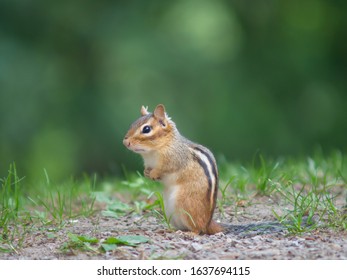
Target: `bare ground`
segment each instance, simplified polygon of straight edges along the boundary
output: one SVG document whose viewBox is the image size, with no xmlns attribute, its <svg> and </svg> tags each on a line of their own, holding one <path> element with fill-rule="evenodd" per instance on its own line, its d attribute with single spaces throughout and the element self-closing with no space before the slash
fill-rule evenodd
<svg viewBox="0 0 347 280">
<path fill-rule="evenodd" d="M 141 215 L 130 214 L 117 219 L 104 217 L 100 212 L 89 218 L 81 218 L 71 221 L 59 230 L 53 230 L 48 227 L 37 227 L 25 240 L 20 249 L 12 253 L 0 253 L 0 259 L 247 259 L 347 259 L 347 232 L 324 229 L 306 232 L 299 235 L 292 235 L 275 221 L 272 211 L 274 205 L 265 197 L 258 197 L 256 203 L 242 207 L 238 207 L 236 213 L 234 208 L 225 209 L 223 216 L 217 212 L 215 218 L 228 226 L 228 232 L 212 236 L 204 235 L 195 235 L 185 232 L 171 230 L 157 218 L 151 214 Z M 95 237 L 102 241 L 110 237 L 116 237 L 120 235 L 141 235 L 149 238 L 149 242 L 141 244 L 137 247 L 121 246 L 112 251 L 104 252 L 100 250 L 94 251 L 82 251 L 74 248 L 62 249 L 69 240 L 68 233 Z"/>
</svg>

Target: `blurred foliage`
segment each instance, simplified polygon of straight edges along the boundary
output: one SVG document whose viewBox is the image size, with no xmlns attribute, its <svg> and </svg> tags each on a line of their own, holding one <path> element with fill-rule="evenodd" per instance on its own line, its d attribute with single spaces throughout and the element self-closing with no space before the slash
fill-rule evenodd
<svg viewBox="0 0 347 280">
<path fill-rule="evenodd" d="M 122 139 L 132 121 L 138 117 L 141 104 L 149 105 L 151 110 L 157 103 L 164 103 L 183 135 L 209 147 L 218 155 L 223 155 L 229 160 L 249 160 L 258 150 L 269 155 L 303 154 L 311 152 L 313 146 L 318 145 L 325 150 L 336 148 L 345 151 L 347 131 L 347 37 L 346 1 L 329 0 L 283 1 L 268 0 L 252 1 L 239 0 L 119 1 L 104 0 L 70 1 L 0 0 L 0 172 L 3 177 L 10 162 L 16 161 L 19 172 L 33 178 L 42 176 L 44 167 L 52 178 L 59 179 L 84 172 L 97 172 L 115 176 L 122 173 L 122 163 L 130 171 L 141 167 L 141 158 L 122 147 Z"/>
</svg>

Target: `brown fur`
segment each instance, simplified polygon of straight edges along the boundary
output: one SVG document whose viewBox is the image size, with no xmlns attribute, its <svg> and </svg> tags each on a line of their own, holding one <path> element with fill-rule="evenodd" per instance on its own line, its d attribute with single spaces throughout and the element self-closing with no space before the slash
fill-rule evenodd
<svg viewBox="0 0 347 280">
<path fill-rule="evenodd" d="M 207 179 L 201 167 L 194 161 L 190 161 L 186 168 L 183 171 L 176 183 L 182 186 L 176 200 L 176 208 L 184 210 L 181 215 L 188 225 L 189 229 L 193 232 L 198 234 L 202 233 L 207 234 L 214 234 L 222 231 L 222 228 L 212 220 L 214 210 L 215 200 L 213 203 L 212 211 L 210 205 L 210 197 L 206 195 L 208 188 Z M 189 176 L 189 180 L 185 179 Z"/>
</svg>

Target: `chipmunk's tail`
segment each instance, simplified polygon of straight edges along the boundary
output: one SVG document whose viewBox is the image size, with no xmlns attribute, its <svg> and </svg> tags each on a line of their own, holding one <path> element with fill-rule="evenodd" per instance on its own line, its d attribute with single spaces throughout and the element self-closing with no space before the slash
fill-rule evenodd
<svg viewBox="0 0 347 280">
<path fill-rule="evenodd" d="M 224 228 L 219 224 L 212 220 L 211 220 L 207 228 L 206 233 L 210 235 L 211 235 L 224 231 Z"/>
</svg>

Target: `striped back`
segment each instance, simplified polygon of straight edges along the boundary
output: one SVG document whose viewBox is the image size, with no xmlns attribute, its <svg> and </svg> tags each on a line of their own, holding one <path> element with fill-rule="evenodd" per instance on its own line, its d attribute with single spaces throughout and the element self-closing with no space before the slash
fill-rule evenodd
<svg viewBox="0 0 347 280">
<path fill-rule="evenodd" d="M 196 160 L 203 169 L 208 181 L 208 199 L 210 203 L 210 210 L 214 209 L 218 191 L 218 174 L 216 162 L 212 153 L 206 148 L 200 145 L 195 144 L 190 142 L 189 148 L 193 155 L 194 160 Z"/>
</svg>

